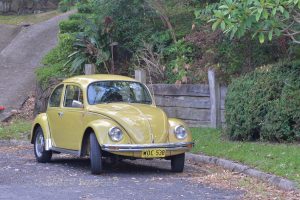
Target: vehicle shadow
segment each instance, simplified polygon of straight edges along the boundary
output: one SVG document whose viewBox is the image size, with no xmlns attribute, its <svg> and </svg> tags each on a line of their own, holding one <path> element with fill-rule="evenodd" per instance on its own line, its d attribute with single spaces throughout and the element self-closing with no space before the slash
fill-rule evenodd
<svg viewBox="0 0 300 200">
<path fill-rule="evenodd" d="M 154 159 L 156 160 L 144 160 L 140 159 L 136 160 L 122 160 L 117 162 L 113 162 L 109 159 L 104 159 L 103 166 L 103 173 L 108 174 L 114 173 L 114 174 L 118 173 L 135 174 L 144 174 L 159 173 L 160 175 L 165 174 L 167 175 L 171 173 L 173 174 L 170 170 L 170 161 L 162 160 Z M 59 157 L 57 158 L 53 158 L 50 163 L 51 164 L 55 164 L 61 166 L 65 168 L 72 168 L 76 170 L 83 170 L 89 172 L 90 168 L 90 162 L 89 158 L 81 158 L 71 157 L 63 158 Z"/>
</svg>

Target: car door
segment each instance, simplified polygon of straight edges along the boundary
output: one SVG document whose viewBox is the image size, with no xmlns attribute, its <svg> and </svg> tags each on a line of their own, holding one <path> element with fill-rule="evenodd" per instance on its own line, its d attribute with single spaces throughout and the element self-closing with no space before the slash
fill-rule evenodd
<svg viewBox="0 0 300 200">
<path fill-rule="evenodd" d="M 61 84 L 54 89 L 49 99 L 47 111 L 47 115 L 49 124 L 52 142 L 53 147 L 59 147 L 63 146 L 64 141 L 63 128 L 63 124 L 61 123 L 61 119 L 63 115 L 62 101 L 63 97 L 63 92 L 64 86 L 65 85 Z"/>
<path fill-rule="evenodd" d="M 64 95 L 63 110 L 63 116 L 61 117 L 61 121 L 63 124 L 63 132 L 65 141 L 64 142 L 62 148 L 73 150 L 79 150 L 81 146 L 81 141 L 83 133 L 84 133 L 83 126 L 84 109 L 83 106 L 84 104 L 83 99 L 83 95 L 82 90 L 79 85 L 71 84 L 66 84 Z"/>
</svg>

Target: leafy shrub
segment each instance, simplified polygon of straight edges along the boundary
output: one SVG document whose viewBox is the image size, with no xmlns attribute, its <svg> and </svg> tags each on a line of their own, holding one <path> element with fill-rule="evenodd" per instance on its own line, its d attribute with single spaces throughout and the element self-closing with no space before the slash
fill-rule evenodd
<svg viewBox="0 0 300 200">
<path fill-rule="evenodd" d="M 71 53 L 73 48 L 72 46 L 75 40 L 75 36 L 72 34 L 64 33 L 66 34 L 60 34 L 59 37 L 59 41 L 57 47 L 56 47 L 53 49 L 43 58 L 42 63 L 47 66 L 50 66 L 55 63 L 59 62 L 63 62 L 67 61 L 67 58 L 70 53 L 70 51 Z"/>
<path fill-rule="evenodd" d="M 92 13 L 93 11 L 93 6 L 92 8 L 91 4 L 79 4 L 77 7 L 79 13 Z"/>
<path fill-rule="evenodd" d="M 82 29 L 81 24 L 82 24 L 80 20 L 67 20 L 63 21 L 59 23 L 60 33 L 71 33 L 80 32 Z"/>
<path fill-rule="evenodd" d="M 77 13 L 73 14 L 69 16 L 69 20 L 74 21 L 72 20 L 78 21 L 83 20 L 87 18 L 87 15 L 85 14 L 80 13 Z"/>
<path fill-rule="evenodd" d="M 277 142 L 281 142 L 285 141 L 290 142 L 300 139 L 300 62 L 295 62 L 293 63 L 283 63 L 272 66 L 267 66 L 256 69 L 255 71 L 235 80 L 230 84 L 226 100 L 226 111 L 225 115 L 227 126 L 226 133 L 232 140 L 257 140 Z"/>
<path fill-rule="evenodd" d="M 76 35 L 76 39 L 73 45 L 73 52 L 68 56 L 69 60 L 67 63 L 72 63 L 70 71 L 73 74 L 82 72 L 85 64 L 93 64 L 100 68 L 98 72 L 105 72 L 109 73 L 110 72 L 109 68 L 108 70 L 110 58 L 110 46 L 108 33 L 102 30 L 102 27 L 93 25 L 95 24 L 89 24 L 92 26 L 87 28 L 86 32 L 81 32 Z M 113 71 L 113 69 L 110 70 Z"/>
<path fill-rule="evenodd" d="M 71 9 L 71 7 L 78 1 L 76 0 L 62 0 L 60 1 L 58 6 L 60 11 L 62 12 L 66 12 Z"/>
<path fill-rule="evenodd" d="M 58 6 L 59 11 L 63 12 L 67 12 L 70 8 L 63 2 L 60 2 Z"/>
<path fill-rule="evenodd" d="M 68 60 L 68 56 L 72 51 L 72 46 L 75 40 L 74 36 L 70 34 L 60 34 L 59 37 L 59 41 L 58 46 L 57 46 L 53 49 L 44 57 L 42 61 L 43 67 L 39 68 L 36 70 L 37 80 L 42 86 L 46 87 L 50 78 L 65 77 L 70 76 L 69 71 L 70 65 L 63 66 L 65 65 L 65 64 Z"/>
<path fill-rule="evenodd" d="M 164 56 L 168 59 L 167 70 L 167 79 L 168 77 L 167 83 L 176 83 L 174 82 L 181 83 L 186 83 L 188 82 L 187 77 L 188 72 L 192 61 L 194 56 L 193 54 L 194 50 L 193 46 L 187 42 L 183 40 L 179 40 L 178 42 L 167 47 L 164 51 Z"/>
</svg>

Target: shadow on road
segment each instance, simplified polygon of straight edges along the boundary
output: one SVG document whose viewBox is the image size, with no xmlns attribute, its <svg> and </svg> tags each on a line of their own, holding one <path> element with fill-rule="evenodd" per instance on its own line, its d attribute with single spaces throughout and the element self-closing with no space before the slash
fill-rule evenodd
<svg viewBox="0 0 300 200">
<path fill-rule="evenodd" d="M 111 160 L 109 159 L 104 159 L 103 165 L 104 165 L 103 173 L 108 174 L 112 173 L 114 174 L 118 173 L 127 174 L 149 174 L 158 173 L 161 175 L 168 175 L 173 174 L 170 170 L 170 161 L 161 160 L 157 160 L 153 163 L 154 160 L 133 160 L 135 161 L 128 160 L 124 160 L 116 162 L 109 161 Z M 55 164 L 60 165 L 63 167 L 69 168 L 73 168 L 79 170 L 90 170 L 90 162 L 89 158 L 53 158 L 49 164 Z"/>
</svg>

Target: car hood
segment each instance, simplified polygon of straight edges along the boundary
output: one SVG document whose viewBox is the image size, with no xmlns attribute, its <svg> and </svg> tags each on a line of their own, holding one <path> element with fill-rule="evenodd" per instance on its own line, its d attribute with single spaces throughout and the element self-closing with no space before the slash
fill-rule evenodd
<svg viewBox="0 0 300 200">
<path fill-rule="evenodd" d="M 108 117 L 114 120 L 123 127 L 128 134 L 131 139 L 133 143 L 138 144 L 163 143 L 167 142 L 168 138 L 168 130 L 169 128 L 168 119 L 164 111 L 152 105 L 138 104 L 112 103 L 107 104 L 101 104 L 93 106 L 89 111 L 95 112 Z"/>
</svg>

